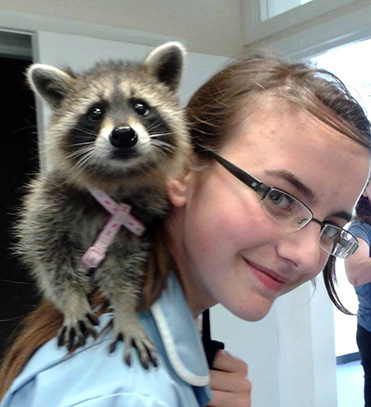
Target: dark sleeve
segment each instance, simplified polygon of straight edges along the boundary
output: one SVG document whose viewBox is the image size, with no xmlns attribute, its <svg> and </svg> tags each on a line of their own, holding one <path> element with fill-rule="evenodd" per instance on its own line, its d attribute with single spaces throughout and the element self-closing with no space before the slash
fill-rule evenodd
<svg viewBox="0 0 371 407">
<path fill-rule="evenodd" d="M 349 232 L 351 233 L 357 238 L 363 239 L 371 248 L 371 225 L 367 224 L 368 223 L 357 222 L 353 222 L 349 228 Z"/>
</svg>

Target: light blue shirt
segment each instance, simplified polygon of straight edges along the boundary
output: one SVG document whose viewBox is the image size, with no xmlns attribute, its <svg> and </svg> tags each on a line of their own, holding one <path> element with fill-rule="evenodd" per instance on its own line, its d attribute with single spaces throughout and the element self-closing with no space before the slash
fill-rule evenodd
<svg viewBox="0 0 371 407">
<path fill-rule="evenodd" d="M 170 276 L 167 288 L 150 310 L 139 313 L 141 323 L 154 343 L 158 352 L 159 364 L 158 368 L 151 367 L 147 372 L 141 365 L 135 351 L 132 352 L 132 366 L 128 367 L 123 360 L 123 344 L 118 345 L 113 354 L 109 354 L 110 332 L 101 335 L 97 340 L 89 339 L 86 346 L 77 350 L 72 355 L 66 355 L 66 350 L 57 348 L 56 338 L 49 341 L 37 351 L 14 382 L 1 403 L 1 407 L 189 407 L 205 406 L 210 400 L 210 392 L 208 386 L 208 367 L 198 332 L 182 291 L 174 276 Z M 111 314 L 104 314 L 100 319 L 100 326 L 104 327 L 111 318 Z"/>
</svg>

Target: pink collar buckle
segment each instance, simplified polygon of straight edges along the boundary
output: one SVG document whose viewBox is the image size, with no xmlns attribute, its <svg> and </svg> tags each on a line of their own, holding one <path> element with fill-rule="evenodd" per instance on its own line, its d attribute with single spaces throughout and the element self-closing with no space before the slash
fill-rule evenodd
<svg viewBox="0 0 371 407">
<path fill-rule="evenodd" d="M 87 188 L 92 195 L 111 215 L 111 216 L 99 234 L 95 242 L 85 253 L 82 257 L 82 263 L 86 269 L 97 268 L 105 256 L 106 251 L 111 242 L 122 225 L 136 235 L 141 236 L 145 231 L 145 227 L 140 221 L 130 214 L 131 206 L 124 203 L 117 203 L 113 200 L 104 192 L 95 188 Z"/>
</svg>

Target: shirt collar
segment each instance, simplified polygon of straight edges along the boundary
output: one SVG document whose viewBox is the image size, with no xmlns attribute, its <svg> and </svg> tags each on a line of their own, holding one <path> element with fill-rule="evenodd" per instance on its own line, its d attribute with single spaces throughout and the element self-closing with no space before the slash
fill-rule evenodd
<svg viewBox="0 0 371 407">
<path fill-rule="evenodd" d="M 159 331 L 168 358 L 172 367 L 177 375 L 185 382 L 193 386 L 206 386 L 209 382 L 209 372 L 207 363 L 199 333 L 196 328 L 196 324 L 193 316 L 187 304 L 182 290 L 175 276 L 171 274 L 168 279 L 168 285 L 159 298 L 151 307 L 151 311 Z"/>
</svg>

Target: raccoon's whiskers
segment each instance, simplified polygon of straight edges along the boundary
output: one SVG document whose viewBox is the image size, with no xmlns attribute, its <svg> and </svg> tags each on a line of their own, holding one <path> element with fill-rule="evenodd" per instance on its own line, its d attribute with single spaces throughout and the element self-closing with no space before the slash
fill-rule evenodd
<svg viewBox="0 0 371 407">
<path fill-rule="evenodd" d="M 74 130 L 79 132 L 80 135 L 93 136 L 95 140 L 96 137 L 96 133 L 95 132 L 82 127 L 75 127 Z"/>
<path fill-rule="evenodd" d="M 86 154 L 90 152 L 90 149 L 81 149 L 77 151 L 75 151 L 73 152 L 68 155 L 67 158 L 76 158 Z"/>
<path fill-rule="evenodd" d="M 93 146 L 90 142 L 89 145 L 85 147 L 72 152 L 66 157 L 69 158 L 77 158 L 81 156 L 85 156 L 87 154 L 91 153 L 94 149 L 94 144 Z"/>
<path fill-rule="evenodd" d="M 175 148 L 174 146 L 162 140 L 153 140 L 152 145 L 165 154 L 167 152 L 172 152 Z"/>
<path fill-rule="evenodd" d="M 153 138 L 164 137 L 172 134 L 169 132 L 165 133 L 150 134 L 150 138 Z"/>
<path fill-rule="evenodd" d="M 92 141 L 89 141 L 85 142 L 81 142 L 69 145 L 72 147 L 76 147 L 89 145 L 93 145 L 93 142 Z"/>
<path fill-rule="evenodd" d="M 150 132 L 160 127 L 161 125 L 161 123 L 159 122 L 157 123 L 153 123 L 148 127 L 147 131 Z"/>
<path fill-rule="evenodd" d="M 94 146 L 92 143 L 88 143 L 91 144 L 87 146 L 71 153 L 70 153 L 68 157 L 74 159 L 79 158 L 75 164 L 74 163 L 74 168 L 78 169 L 82 169 L 88 165 L 86 165 L 93 157 L 94 159 Z"/>
<path fill-rule="evenodd" d="M 91 160 L 89 159 L 94 158 L 94 151 L 92 150 L 83 155 L 81 159 L 79 159 L 77 163 L 76 162 L 75 167 L 82 169 L 82 168 L 87 166 L 85 165 Z"/>
</svg>

